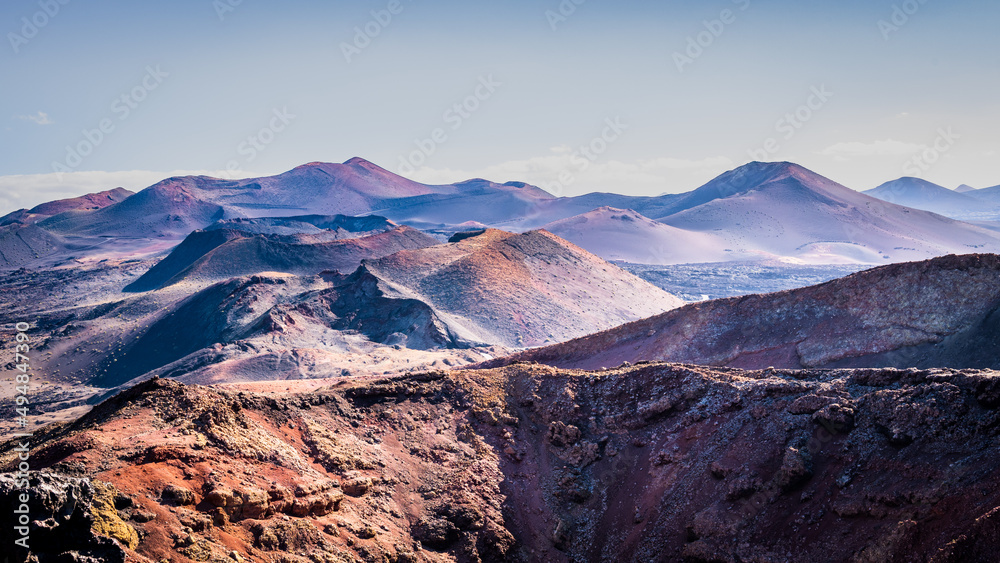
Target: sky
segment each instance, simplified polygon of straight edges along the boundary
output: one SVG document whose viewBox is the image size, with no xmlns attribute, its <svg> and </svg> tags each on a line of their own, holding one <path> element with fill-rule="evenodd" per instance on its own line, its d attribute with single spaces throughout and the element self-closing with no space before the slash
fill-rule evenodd
<svg viewBox="0 0 1000 563">
<path fill-rule="evenodd" d="M 506 0 L 390 0 L 352 1 L 178 0 L 167 2 L 52 0 L 8 0 L 0 4 L 0 74 L 4 85 L 0 97 L 0 213 L 58 198 L 122 186 L 136 191 L 172 175 L 193 173 L 232 178 L 277 174 L 309 161 L 341 162 L 357 155 L 420 182 L 447 183 L 475 177 L 536 184 L 559 196 L 604 191 L 642 195 L 687 192 L 725 171 L 754 160 L 793 161 L 855 189 L 864 190 L 902 176 L 918 176 L 953 189 L 963 182 L 978 188 L 999 185 L 1000 117 L 1000 3 L 984 0 L 716 0 L 712 1 Z"/>
</svg>

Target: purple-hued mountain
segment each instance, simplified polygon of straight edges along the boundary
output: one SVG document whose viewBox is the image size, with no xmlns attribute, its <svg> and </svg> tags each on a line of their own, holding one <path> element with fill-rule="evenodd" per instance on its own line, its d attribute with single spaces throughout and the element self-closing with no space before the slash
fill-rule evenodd
<svg viewBox="0 0 1000 563">
<path fill-rule="evenodd" d="M 120 202 L 134 194 L 134 192 L 119 187 L 111 190 L 88 194 L 79 197 L 57 200 L 41 204 L 30 209 L 21 209 L 0 217 L 0 226 L 15 223 L 32 223 L 60 213 L 71 211 L 89 211 L 99 209 Z"/>
<path fill-rule="evenodd" d="M 675 204 L 676 211 L 668 216 L 655 218 L 669 225 L 685 230 L 712 233 L 725 238 L 734 252 L 751 252 L 814 263 L 858 262 L 875 264 L 920 259 L 951 253 L 997 252 L 1000 241 L 993 232 L 932 213 L 889 203 L 855 191 L 795 164 L 785 163 L 752 163 L 726 173 L 685 196 Z"/>
<path fill-rule="evenodd" d="M 982 202 L 973 197 L 922 179 L 913 177 L 904 177 L 883 184 L 863 193 L 882 200 L 913 208 L 949 215 L 971 213 L 982 209 Z"/>
<path fill-rule="evenodd" d="M 1000 206 L 1000 185 L 973 191 L 968 193 L 968 195 L 984 202 L 994 205 Z"/>
<path fill-rule="evenodd" d="M 608 260 L 644 264 L 656 264 L 660 265 L 730 261 L 749 258 L 749 254 L 738 254 L 727 248 L 727 240 L 710 232 L 699 232 L 680 229 L 648 218 L 632 210 L 624 210 L 606 206 L 583 214 L 550 223 L 543 228 Z"/>
<path fill-rule="evenodd" d="M 309 225 L 267 225 L 266 219 L 341 215 L 354 216 L 378 215 L 418 229 L 462 231 L 470 224 L 518 232 L 549 226 L 604 258 L 655 263 L 700 262 L 741 259 L 779 259 L 802 263 L 886 263 L 927 258 L 952 253 L 1000 251 L 1000 238 L 995 231 L 871 197 L 848 188 L 795 164 L 754 162 L 725 173 L 692 192 L 649 197 L 602 193 L 557 198 L 534 186 L 518 182 L 498 183 L 477 179 L 446 185 L 428 185 L 408 180 L 358 157 L 341 164 L 310 163 L 276 176 L 238 180 L 226 180 L 199 176 L 170 178 L 114 203 L 96 209 L 79 206 L 38 221 L 31 239 L 43 242 L 5 262 L 7 268 L 36 263 L 58 265 L 69 259 L 102 259 L 115 255 L 163 253 L 193 231 L 240 220 L 259 220 L 256 229 L 274 234 L 310 231 Z M 973 192 L 978 199 L 914 180 L 903 186 L 906 193 L 930 193 L 977 202 L 991 195 L 993 188 Z M 596 231 L 579 230 L 598 213 L 611 217 L 602 208 L 624 210 L 632 220 L 595 221 Z M 0 254 L 10 250 L 6 246 L 23 247 L 16 233 L 24 223 L 18 222 L 0 242 Z"/>
</svg>

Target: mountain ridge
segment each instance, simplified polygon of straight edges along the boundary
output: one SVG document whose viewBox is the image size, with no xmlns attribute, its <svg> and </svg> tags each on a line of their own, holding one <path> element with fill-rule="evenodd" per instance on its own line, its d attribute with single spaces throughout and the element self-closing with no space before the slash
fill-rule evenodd
<svg viewBox="0 0 1000 563">
<path fill-rule="evenodd" d="M 973 196 L 949 189 L 920 178 L 910 177 L 904 177 L 881 184 L 876 188 L 862 192 L 879 199 L 917 209 L 946 214 L 960 214 L 974 212 L 982 208 L 982 203 Z"/>
<path fill-rule="evenodd" d="M 639 258 L 648 253 L 653 261 L 671 260 L 669 249 L 699 240 L 705 256 L 691 256 L 697 263 L 722 259 L 784 259 L 811 264 L 877 264 L 923 259 L 945 254 L 978 251 L 1000 252 L 1000 236 L 993 230 L 883 201 L 850 189 L 792 162 L 753 162 L 724 173 L 689 193 L 642 198 L 602 192 L 560 199 L 534 186 L 514 181 L 501 184 L 476 178 L 448 185 L 428 185 L 408 180 L 357 156 L 341 164 L 312 162 L 275 176 L 234 180 L 194 176 L 169 178 L 113 204 L 92 211 L 67 210 L 36 223 L 51 235 L 74 238 L 82 250 L 74 259 L 109 255 L 102 245 L 112 238 L 116 249 L 131 245 L 135 254 L 160 252 L 195 230 L 208 228 L 217 221 L 335 215 L 360 216 L 378 214 L 398 223 L 427 231 L 454 232 L 473 225 L 525 232 L 608 207 L 628 209 L 676 230 L 655 228 L 659 250 L 647 253 L 626 230 L 593 242 L 592 248 L 607 256 Z M 672 232 L 677 240 L 671 243 L 666 231 Z M 972 197 L 948 191 L 955 198 Z M 619 239 L 619 249 L 608 246 Z M 60 246 L 48 245 L 58 255 Z"/>
<path fill-rule="evenodd" d="M 911 367 L 941 366 L 1000 369 L 1000 255 L 947 256 L 926 261 L 883 266 L 807 288 L 697 303 L 592 335 L 484 363 L 490 368 L 516 361 L 534 361 L 563 368 L 595 369 L 617 365 L 622 362 L 667 361 L 748 368 Z"/>
</svg>

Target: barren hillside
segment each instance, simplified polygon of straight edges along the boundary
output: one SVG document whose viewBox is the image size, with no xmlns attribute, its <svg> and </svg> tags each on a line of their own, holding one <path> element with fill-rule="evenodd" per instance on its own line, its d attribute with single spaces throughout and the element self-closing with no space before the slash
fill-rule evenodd
<svg viewBox="0 0 1000 563">
<path fill-rule="evenodd" d="M 927 261 L 884 266 L 811 287 L 763 295 L 755 295 L 697 303 L 585 337 L 539 349 L 531 350 L 487 365 L 520 360 L 536 361 L 556 366 L 589 369 L 617 365 L 624 361 L 659 360 L 753 368 L 774 367 L 934 367 L 938 366 L 1000 368 L 1000 255 L 948 256 Z"/>
<path fill-rule="evenodd" d="M 650 363 L 598 373 L 562 371 L 543 366 L 519 365 L 491 371 L 434 372 L 373 381 L 344 380 L 327 389 L 297 395 L 225 391 L 155 379 L 112 398 L 72 425 L 48 427 L 33 438 L 33 512 L 55 515 L 31 525 L 36 561 L 234 561 L 308 563 L 343 561 L 507 561 L 866 562 L 975 563 L 992 561 L 1000 538 L 997 458 L 1000 382 L 995 372 L 934 370 L 746 371 Z M 0 457 L 7 471 L 14 467 L 16 443 L 6 444 Z M 0 502 L 11 503 L 12 477 L 1 476 Z M 0 540 L 10 542 L 10 511 L 1 516 Z"/>
</svg>

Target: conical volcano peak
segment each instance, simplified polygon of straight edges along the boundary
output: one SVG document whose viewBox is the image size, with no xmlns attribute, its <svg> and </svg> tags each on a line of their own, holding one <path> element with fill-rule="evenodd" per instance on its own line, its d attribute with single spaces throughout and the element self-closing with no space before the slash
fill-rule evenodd
<svg viewBox="0 0 1000 563">
<path fill-rule="evenodd" d="M 721 175 L 713 182 L 717 181 L 728 186 L 733 194 L 745 192 L 771 182 L 791 176 L 795 176 L 801 179 L 812 176 L 818 177 L 820 176 L 801 166 L 787 161 L 777 162 L 766 162 L 754 161 L 725 173 Z"/>
</svg>

